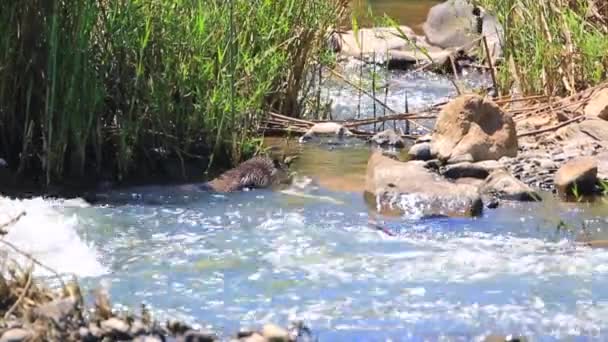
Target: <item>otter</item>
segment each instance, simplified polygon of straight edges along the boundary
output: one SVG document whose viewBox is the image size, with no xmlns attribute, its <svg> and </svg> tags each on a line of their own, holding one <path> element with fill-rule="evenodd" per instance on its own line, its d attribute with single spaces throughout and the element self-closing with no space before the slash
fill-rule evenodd
<svg viewBox="0 0 608 342">
<path fill-rule="evenodd" d="M 202 190 L 221 192 L 230 192 L 242 190 L 246 188 L 266 188 L 286 183 L 290 180 L 289 166 L 295 157 L 287 157 L 282 160 L 265 156 L 256 156 L 225 172 L 218 177 L 200 186 Z"/>
</svg>

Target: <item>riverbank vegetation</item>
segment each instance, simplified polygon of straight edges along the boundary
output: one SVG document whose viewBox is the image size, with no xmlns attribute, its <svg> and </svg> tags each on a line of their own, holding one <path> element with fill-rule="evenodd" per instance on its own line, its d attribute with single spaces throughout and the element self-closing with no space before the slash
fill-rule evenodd
<svg viewBox="0 0 608 342">
<path fill-rule="evenodd" d="M 288 115 L 297 115 L 305 109 L 308 70 L 322 52 L 326 31 L 345 13 L 346 0 L 287 0 L 267 1 L 257 0 L 151 1 L 28 0 L 24 1 L 1 1 L 0 6 L 0 106 L 0 154 L 20 177 L 40 176 L 40 184 L 60 183 L 71 177 L 81 178 L 108 173 L 119 180 L 139 172 L 153 160 L 172 156 L 180 160 L 191 158 L 204 160 L 207 165 L 237 162 L 256 147 L 251 141 L 252 134 L 266 111 L 271 109 Z"/>
<path fill-rule="evenodd" d="M 526 94 L 568 95 L 597 84 L 608 78 L 608 5 L 607 1 L 583 0 L 482 0 L 478 2 L 497 17 L 505 29 L 504 46 L 505 62 L 499 72 L 500 88 L 505 92 L 515 88 Z"/>
</svg>

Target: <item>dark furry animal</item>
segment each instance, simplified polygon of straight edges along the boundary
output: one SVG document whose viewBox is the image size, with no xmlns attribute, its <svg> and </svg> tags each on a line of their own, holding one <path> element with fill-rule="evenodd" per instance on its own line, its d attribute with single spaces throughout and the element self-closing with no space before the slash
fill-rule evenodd
<svg viewBox="0 0 608 342">
<path fill-rule="evenodd" d="M 287 182 L 289 178 L 288 164 L 290 161 L 289 157 L 283 162 L 276 159 L 272 159 L 268 157 L 261 157 L 257 156 L 244 162 L 232 169 L 225 172 L 215 179 L 204 184 L 202 188 L 208 190 L 219 192 L 229 192 L 241 190 L 245 188 L 265 188 Z"/>
</svg>

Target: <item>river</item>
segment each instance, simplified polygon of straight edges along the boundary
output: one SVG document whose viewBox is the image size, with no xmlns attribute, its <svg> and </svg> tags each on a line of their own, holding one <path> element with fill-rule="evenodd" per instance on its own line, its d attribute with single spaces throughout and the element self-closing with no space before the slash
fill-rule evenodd
<svg viewBox="0 0 608 342">
<path fill-rule="evenodd" d="M 474 219 L 419 219 L 414 210 L 403 216 L 378 216 L 362 195 L 365 167 L 370 148 L 356 140 L 299 145 L 294 141 L 271 141 L 272 145 L 283 144 L 302 153 L 294 167 L 301 181 L 289 188 L 311 196 L 305 197 L 268 190 L 258 190 L 227 194 L 186 191 L 162 185 L 120 189 L 105 193 L 106 203 L 90 205 L 80 200 L 54 200 L 39 198 L 24 200 L 2 199 L 4 207 L 28 211 L 5 238 L 23 248 L 54 269 L 79 276 L 83 286 L 89 290 L 101 285 L 108 287 L 113 301 L 132 309 L 146 302 L 159 317 L 176 317 L 205 324 L 227 335 L 243 327 L 255 327 L 267 322 L 286 324 L 291 320 L 303 320 L 321 341 L 370 341 L 477 340 L 490 333 L 524 335 L 536 341 L 597 339 L 608 326 L 608 251 L 582 247 L 573 242 L 584 232 L 596 238 L 606 237 L 608 207 L 603 204 L 562 204 L 546 193 L 542 203 L 507 203 Z M 455 95 L 452 84 L 445 78 L 427 73 L 391 72 L 386 79 L 391 85 L 386 101 L 396 108 L 403 106 L 406 92 L 412 111 Z M 333 100 L 332 113 L 335 117 L 371 116 L 372 104 L 347 87 L 329 82 L 323 96 Z M 473 74 L 466 77 L 470 85 L 484 85 L 488 77 Z M 372 229 L 369 221 L 376 222 L 396 236 Z M 398 1 L 375 1 L 377 9 Z"/>
</svg>

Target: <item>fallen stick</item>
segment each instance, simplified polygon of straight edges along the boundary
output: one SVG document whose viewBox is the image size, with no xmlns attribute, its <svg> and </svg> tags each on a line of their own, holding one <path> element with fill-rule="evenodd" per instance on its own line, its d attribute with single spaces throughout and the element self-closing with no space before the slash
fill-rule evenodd
<svg viewBox="0 0 608 342">
<path fill-rule="evenodd" d="M 309 126 L 313 126 L 314 124 L 313 122 L 306 120 L 294 118 L 280 114 L 272 112 L 268 112 L 270 116 L 288 121 L 294 122 L 307 125 Z"/>
<path fill-rule="evenodd" d="M 28 292 L 32 282 L 32 270 L 30 269 L 27 273 L 28 278 L 27 279 L 23 292 L 20 294 L 18 298 L 9 309 L 9 310 L 5 312 L 4 319 L 5 320 L 7 320 L 10 316 L 23 300 Z"/>
<path fill-rule="evenodd" d="M 490 52 L 485 34 L 482 38 L 484 48 L 486 53 L 488 66 L 490 70 L 492 80 L 495 92 L 497 97 L 500 93 L 500 89 L 499 89 L 495 70 Z"/>
<path fill-rule="evenodd" d="M 549 127 L 532 131 L 522 133 L 517 135 L 518 138 L 534 135 L 551 131 L 556 130 L 560 128 L 568 125 L 581 119 L 584 119 L 584 116 L 579 116 L 563 122 L 559 124 Z"/>
<path fill-rule="evenodd" d="M 58 280 L 61 284 L 63 289 L 67 286 L 61 277 L 61 276 L 58 272 L 51 268 L 45 265 L 28 253 L 25 252 L 13 244 L 3 239 L 0 239 L 0 243 L 1 243 L 9 247 L 19 254 L 20 254 L 30 260 L 35 264 L 52 273 Z"/>
<path fill-rule="evenodd" d="M 26 213 L 27 212 L 23 211 L 16 216 L 12 218 L 7 222 L 4 223 L 0 225 L 0 234 L 4 235 L 8 233 L 8 232 L 3 229 L 14 224 L 18 222 L 22 217 L 26 215 Z"/>
<path fill-rule="evenodd" d="M 348 121 L 343 122 L 343 125 L 348 128 L 361 126 L 389 121 L 407 120 L 428 119 L 434 119 L 438 116 L 433 115 L 429 115 L 403 114 L 395 114 L 397 115 L 392 115 L 381 117 L 374 119 L 368 119 Z"/>
<path fill-rule="evenodd" d="M 375 101 L 387 110 L 394 114 L 398 114 L 398 112 L 393 109 L 373 95 L 368 92 L 357 85 L 353 83 L 344 76 L 336 71 L 330 68 L 328 68 L 329 71 L 344 82 L 358 90 Z M 432 131 L 427 127 L 415 122 L 411 122 L 415 125 L 427 131 Z"/>
</svg>

